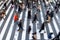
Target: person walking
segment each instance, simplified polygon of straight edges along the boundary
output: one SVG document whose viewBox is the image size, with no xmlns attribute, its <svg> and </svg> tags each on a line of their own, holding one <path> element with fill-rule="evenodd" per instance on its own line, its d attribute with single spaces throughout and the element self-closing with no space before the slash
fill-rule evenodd
<svg viewBox="0 0 60 40">
<path fill-rule="evenodd" d="M 18 31 L 21 31 L 19 30 L 23 31 L 23 24 L 21 19 L 18 25 L 19 28 Z"/>
</svg>

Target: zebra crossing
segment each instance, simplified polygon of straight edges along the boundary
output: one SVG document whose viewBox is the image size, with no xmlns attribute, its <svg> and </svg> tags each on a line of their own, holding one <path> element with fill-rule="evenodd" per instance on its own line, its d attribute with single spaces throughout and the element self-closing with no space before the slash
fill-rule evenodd
<svg viewBox="0 0 60 40">
<path fill-rule="evenodd" d="M 41 18 L 39 20 L 41 20 L 41 21 L 38 21 L 35 24 L 32 23 L 32 19 L 30 20 L 27 19 L 27 16 L 28 16 L 28 8 L 26 8 L 26 10 L 23 11 L 20 13 L 20 15 L 19 15 L 19 20 L 18 21 L 21 19 L 23 19 L 23 29 L 25 29 L 21 32 L 16 31 L 18 30 L 18 25 L 16 23 L 15 24 L 13 19 L 14 13 L 16 9 L 13 7 L 13 8 L 11 8 L 12 5 L 11 4 L 9 4 L 11 0 L 8 1 L 7 3 L 7 5 L 9 5 L 7 10 L 6 10 L 6 17 L 5 17 L 5 20 L 3 19 L 0 21 L 0 40 L 32 40 L 32 33 L 36 31 L 37 32 L 37 40 L 45 40 L 45 39 L 48 40 L 48 33 L 52 32 L 52 33 L 55 33 L 52 36 L 54 38 L 58 33 L 60 29 L 59 22 L 58 21 L 59 20 L 59 16 L 57 14 L 54 14 L 55 16 L 53 18 L 52 22 L 47 24 L 47 26 L 45 27 L 45 31 L 47 32 L 41 35 L 39 32 L 39 28 L 41 25 L 40 24 L 43 23 L 45 20 L 44 20 L 44 16 L 46 15 L 44 14 L 47 11 L 45 10 L 46 8 L 44 8 L 43 4 L 41 2 L 42 8 L 41 8 L 41 12 L 38 12 L 38 13 L 40 16 L 37 17 Z M 27 29 L 29 25 L 31 25 L 31 31 L 29 35 L 27 34 Z M 33 16 L 34 14 L 33 13 L 34 13 L 33 10 L 31 10 L 31 15 Z M 0 7 L 1 10 L 3 8 L 3 4 Z M 18 11 L 18 8 L 17 8 L 17 11 Z M 43 10 L 43 9 L 45 9 Z M 39 25 L 39 26 L 38 25 Z"/>
</svg>

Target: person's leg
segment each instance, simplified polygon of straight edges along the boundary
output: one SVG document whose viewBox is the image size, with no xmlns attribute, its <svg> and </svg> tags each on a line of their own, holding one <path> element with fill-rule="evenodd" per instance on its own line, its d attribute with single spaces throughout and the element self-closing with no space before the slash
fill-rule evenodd
<svg viewBox="0 0 60 40">
<path fill-rule="evenodd" d="M 23 27 L 20 27 L 21 30 L 23 30 Z"/>
</svg>

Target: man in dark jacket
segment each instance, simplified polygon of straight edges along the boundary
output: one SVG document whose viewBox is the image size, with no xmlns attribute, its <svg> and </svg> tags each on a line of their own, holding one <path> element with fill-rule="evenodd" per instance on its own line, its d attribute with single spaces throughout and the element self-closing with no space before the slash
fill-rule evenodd
<svg viewBox="0 0 60 40">
<path fill-rule="evenodd" d="M 37 16 L 37 12 L 34 16 L 32 23 L 36 22 L 37 19 L 38 21 Z"/>
<path fill-rule="evenodd" d="M 28 34 L 30 34 L 31 28 L 31 26 L 29 26 L 27 32 L 28 30 Z"/>
<path fill-rule="evenodd" d="M 54 15 L 54 11 L 51 11 L 50 15 L 51 19 L 52 19 Z"/>
<path fill-rule="evenodd" d="M 43 29 L 44 31 L 44 24 L 46 23 L 42 23 L 41 28 L 39 31 L 40 33 Z"/>
<path fill-rule="evenodd" d="M 31 19 L 31 10 L 29 10 L 28 13 L 28 19 Z"/>
<path fill-rule="evenodd" d="M 22 28 L 23 24 L 22 26 L 22 21 L 21 19 L 18 25 L 19 28 L 18 31 L 23 30 L 23 26 Z"/>
</svg>

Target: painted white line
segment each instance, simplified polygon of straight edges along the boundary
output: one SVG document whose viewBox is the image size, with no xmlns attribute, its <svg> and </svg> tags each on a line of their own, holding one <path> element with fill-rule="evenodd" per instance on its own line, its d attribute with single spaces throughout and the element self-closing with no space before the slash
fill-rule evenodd
<svg viewBox="0 0 60 40">
<path fill-rule="evenodd" d="M 0 22 L 0 28 L 4 20 L 2 19 Z"/>
<path fill-rule="evenodd" d="M 22 33 L 22 39 L 20 40 L 25 40 L 26 32 L 27 20 L 27 16 L 28 12 L 27 14 L 28 10 L 27 8 L 25 16 L 24 27 L 23 25 L 24 29 L 23 27 L 24 31 Z"/>
<path fill-rule="evenodd" d="M 17 29 L 18 31 L 18 26 L 15 31 L 14 39 L 12 40 L 16 39 L 14 40 L 18 40 L 19 31 L 18 33 Z M 22 11 L 19 18 L 19 22 L 21 18 L 22 19 L 23 12 Z"/>
<path fill-rule="evenodd" d="M 42 10 L 40 14 L 41 14 L 41 18 L 42 24 L 44 22 L 43 15 Z"/>
<path fill-rule="evenodd" d="M 11 7 L 11 5 L 10 5 L 6 12 L 6 16 L 7 15 Z M 4 20 L 2 19 L 0 23 L 0 28 Z"/>
<path fill-rule="evenodd" d="M 41 39 L 38 27 L 38 23 L 36 23 L 36 29 L 37 35 L 37 39 Z"/>
<path fill-rule="evenodd" d="M 52 24 L 48 23 L 48 25 L 50 33 L 53 33 L 52 27 L 54 27 L 50 25 Z M 52 37 L 53 38 L 56 36 L 53 34 Z"/>
<path fill-rule="evenodd" d="M 0 7 L 1 10 L 4 5 L 4 2 Z"/>
<path fill-rule="evenodd" d="M 10 0 L 9 0 L 7 4 L 5 5 L 8 6 L 8 4 L 12 1 Z"/>
<path fill-rule="evenodd" d="M 60 24 L 60 19 L 56 13 L 55 16 L 59 24 Z"/>
<path fill-rule="evenodd" d="M 30 20 L 31 30 L 29 36 L 29 40 L 33 39 L 32 36 L 33 31 L 33 27 L 32 20 Z"/>
<path fill-rule="evenodd" d="M 14 8 L 13 8 L 5 24 L 1 32 L 0 36 L 0 40 L 2 40 L 3 37 L 7 27 L 9 22 L 14 10 Z"/>
<path fill-rule="evenodd" d="M 14 24 L 14 20 L 13 19 L 9 30 L 5 40 L 10 40 L 10 39 L 12 32 Z"/>
<path fill-rule="evenodd" d="M 45 33 L 44 34 L 44 39 L 48 39 L 47 33 Z M 47 32 L 46 28 L 45 26 L 45 31 Z"/>
<path fill-rule="evenodd" d="M 59 31 L 58 26 L 53 16 L 53 22 L 55 29 L 58 35 Z"/>
</svg>

